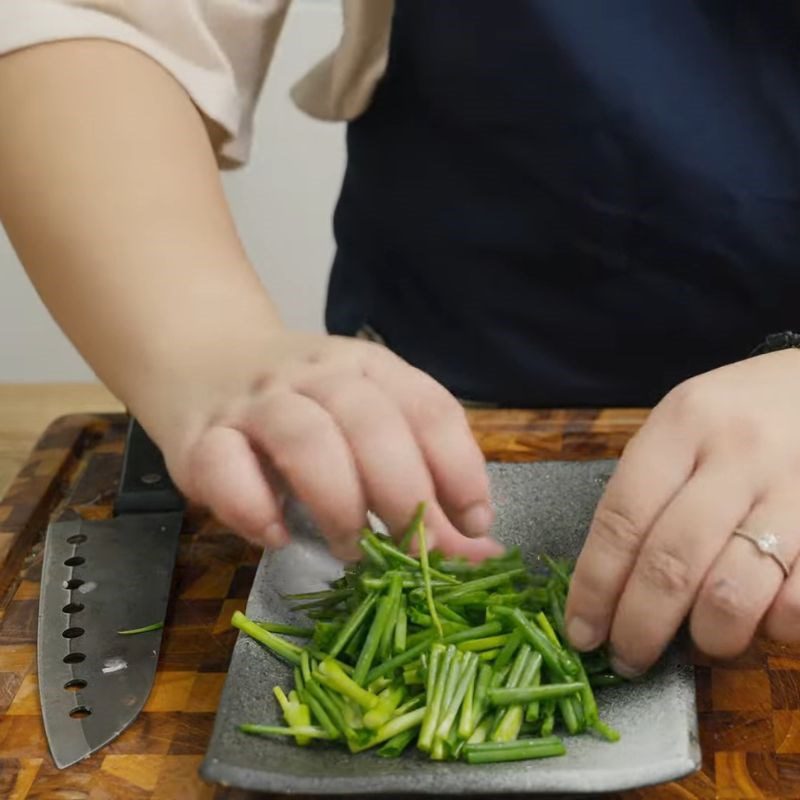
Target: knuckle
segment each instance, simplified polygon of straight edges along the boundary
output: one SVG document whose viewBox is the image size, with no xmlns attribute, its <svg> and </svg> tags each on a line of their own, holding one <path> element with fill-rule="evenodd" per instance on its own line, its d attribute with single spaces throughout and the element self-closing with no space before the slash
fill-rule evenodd
<svg viewBox="0 0 800 800">
<path fill-rule="evenodd" d="M 336 362 L 350 363 L 358 359 L 364 359 L 371 351 L 372 343 L 362 340 L 336 336 L 328 336 L 309 351 L 306 359 L 307 363 L 316 364 Z"/>
<path fill-rule="evenodd" d="M 374 365 L 384 365 L 387 363 L 405 363 L 402 358 L 378 341 L 374 341 L 367 339 L 347 339 L 348 346 L 352 347 L 354 351 L 358 353 L 364 364 L 368 368 Z"/>
<path fill-rule="evenodd" d="M 326 435 L 326 441 L 330 441 L 330 437 L 337 425 L 351 445 L 385 435 L 396 422 L 393 404 L 375 388 L 368 379 L 354 375 L 338 380 L 332 381 L 325 386 L 320 386 L 314 395 L 329 416 L 325 423 L 329 422 L 327 434 L 318 428 L 318 435 Z"/>
<path fill-rule="evenodd" d="M 646 585 L 668 595 L 680 595 L 689 591 L 692 584 L 692 572 L 689 564 L 684 557 L 660 546 L 649 548 L 642 553 L 640 565 L 638 571 L 640 580 Z"/>
<path fill-rule="evenodd" d="M 702 588 L 700 602 L 708 607 L 715 615 L 724 617 L 729 620 L 741 620 L 750 617 L 750 609 L 745 596 L 736 582 L 724 577 L 712 579 Z"/>
<path fill-rule="evenodd" d="M 282 394 L 269 397 L 262 403 L 253 407 L 247 417 L 244 428 L 248 435 L 263 443 L 270 460 L 279 472 L 282 464 L 293 462 L 299 453 L 303 453 L 316 442 L 323 449 L 330 441 L 333 423 L 325 413 L 300 395 Z"/>
<path fill-rule="evenodd" d="M 416 394 L 414 412 L 417 423 L 422 430 L 435 430 L 444 425 L 456 423 L 463 424 L 466 418 L 465 411 L 461 405 L 446 389 L 436 382 L 426 376 L 420 383 L 419 389 Z"/>
<path fill-rule="evenodd" d="M 378 359 L 382 361 L 401 361 L 400 357 L 395 354 L 384 345 L 379 342 L 367 340 L 357 340 L 353 343 L 357 346 L 359 352 L 367 359 Z"/>
<path fill-rule="evenodd" d="M 765 429 L 762 421 L 750 413 L 732 415 L 726 419 L 720 432 L 720 440 L 725 443 L 735 443 L 736 450 L 750 452 L 760 449 L 765 443 Z"/>
<path fill-rule="evenodd" d="M 309 383 L 300 393 L 320 403 L 327 410 L 336 412 L 345 408 L 351 404 L 352 400 L 359 392 L 359 379 L 347 374 L 343 374 L 335 376 L 328 376 Z"/>
<path fill-rule="evenodd" d="M 662 407 L 681 422 L 696 425 L 703 425 L 709 418 L 709 410 L 713 405 L 708 386 L 701 378 L 692 378 L 680 384 L 669 392 L 662 402 Z"/>
<path fill-rule="evenodd" d="M 663 409 L 669 413 L 677 423 L 688 426 L 695 430 L 700 430 L 706 435 L 723 444 L 734 443 L 737 450 L 748 450 L 763 446 L 767 428 L 762 417 L 748 410 L 742 411 L 732 406 L 730 394 L 702 376 L 685 381 L 670 392 L 662 402 Z"/>
<path fill-rule="evenodd" d="M 301 425 L 283 426 L 274 433 L 273 446 L 270 450 L 270 460 L 278 472 L 284 473 L 294 465 L 298 454 L 303 453 L 309 448 L 317 446 L 323 450 L 330 437 L 330 429 L 326 421 L 310 415 Z"/>
<path fill-rule="evenodd" d="M 328 364 L 335 361 L 345 353 L 349 352 L 346 347 L 341 345 L 336 341 L 326 341 L 316 344 L 303 354 L 300 360 L 302 364 L 313 367 Z"/>
<path fill-rule="evenodd" d="M 433 397 L 427 402 L 420 405 L 416 412 L 417 419 L 417 423 L 422 432 L 435 431 L 460 421 L 457 410 L 452 407 L 450 403 L 442 399 Z"/>
<path fill-rule="evenodd" d="M 640 545 L 642 533 L 638 524 L 634 522 L 633 516 L 629 513 L 607 505 L 601 505 L 597 510 L 592 525 L 592 533 L 594 538 L 602 542 L 614 551 L 629 554 L 637 551 Z"/>
<path fill-rule="evenodd" d="M 356 364 L 359 371 L 364 377 L 375 378 L 387 369 L 395 368 L 404 363 L 401 358 L 388 349 L 385 345 L 367 340 L 354 339 L 346 344 L 346 351 Z"/>
<path fill-rule="evenodd" d="M 301 396 L 319 405 L 325 413 L 340 421 L 345 418 L 351 423 L 369 422 L 375 415 L 380 398 L 368 380 L 358 372 L 346 371 L 338 374 L 322 376 L 296 389 Z"/>
<path fill-rule="evenodd" d="M 250 384 L 248 392 L 250 396 L 257 396 L 263 394 L 275 385 L 277 378 L 276 373 L 269 371 L 261 371 L 253 379 Z"/>
</svg>

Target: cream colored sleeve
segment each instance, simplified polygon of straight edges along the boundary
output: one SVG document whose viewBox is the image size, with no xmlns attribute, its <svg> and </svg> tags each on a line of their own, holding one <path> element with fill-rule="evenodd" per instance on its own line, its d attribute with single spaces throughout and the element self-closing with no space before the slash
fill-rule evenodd
<svg viewBox="0 0 800 800">
<path fill-rule="evenodd" d="M 343 0 L 343 29 L 340 41 L 336 49 L 320 62 L 292 88 L 292 97 L 298 107 L 313 117 L 328 121 L 352 120 L 359 116 L 369 105 L 375 89 L 387 66 L 391 23 L 395 0 Z"/>
<path fill-rule="evenodd" d="M 249 154 L 252 137 L 253 112 L 291 0 L 0 0 L 0 55 L 23 48 L 54 41 L 81 38 L 100 38 L 119 42 L 145 53 L 164 67 L 184 88 L 207 121 L 220 162 L 224 167 L 245 163 Z M 4 116 L 0 97 L 0 119 Z"/>
</svg>

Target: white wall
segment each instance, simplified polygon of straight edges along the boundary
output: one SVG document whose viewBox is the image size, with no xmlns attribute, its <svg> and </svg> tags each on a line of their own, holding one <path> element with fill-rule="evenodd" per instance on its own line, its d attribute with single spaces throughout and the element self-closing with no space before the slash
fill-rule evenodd
<svg viewBox="0 0 800 800">
<path fill-rule="evenodd" d="M 289 87 L 308 67 L 334 47 L 340 33 L 340 3 L 320 0 L 295 0 L 259 106 L 256 139 L 251 163 L 243 170 L 225 175 L 225 186 L 247 250 L 288 323 L 297 328 L 321 330 L 324 295 L 333 248 L 331 217 L 344 163 L 344 126 L 315 122 L 296 111 L 288 96 Z M 53 323 L 26 278 L 6 238 L 0 228 L 0 381 L 90 380 L 92 373 Z"/>
</svg>

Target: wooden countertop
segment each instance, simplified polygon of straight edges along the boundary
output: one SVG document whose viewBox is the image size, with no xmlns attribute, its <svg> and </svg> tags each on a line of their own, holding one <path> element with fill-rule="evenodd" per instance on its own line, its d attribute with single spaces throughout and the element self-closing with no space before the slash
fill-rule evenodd
<svg viewBox="0 0 800 800">
<path fill-rule="evenodd" d="M 67 770 L 56 770 L 48 753 L 39 711 L 35 653 L 42 531 L 53 508 L 92 517 L 109 514 L 115 476 L 119 469 L 126 421 L 120 416 L 97 415 L 69 416 L 47 427 L 49 420 L 73 411 L 119 409 L 117 402 L 97 386 L 0 386 L 0 484 L 20 465 L 22 469 L 0 502 L 0 797 L 21 800 L 37 798 L 177 800 L 256 800 L 250 793 L 203 784 L 197 774 L 212 727 L 236 633 L 229 625 L 231 612 L 244 607 L 260 554 L 202 514 L 191 513 L 184 526 L 156 681 L 147 705 L 132 726 L 106 748 Z M 698 657 L 696 674 L 703 770 L 680 782 L 614 795 L 625 800 L 800 798 L 800 649 L 760 641 L 746 656 L 734 662 L 712 663 Z M 587 459 L 616 456 L 646 416 L 643 411 L 611 410 L 597 411 L 475 411 L 469 415 L 479 443 L 489 458 L 501 460 Z"/>
</svg>

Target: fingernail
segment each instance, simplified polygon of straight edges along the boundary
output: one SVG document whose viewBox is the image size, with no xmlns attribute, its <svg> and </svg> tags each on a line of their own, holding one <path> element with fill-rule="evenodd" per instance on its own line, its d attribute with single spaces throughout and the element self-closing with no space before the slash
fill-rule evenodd
<svg viewBox="0 0 800 800">
<path fill-rule="evenodd" d="M 586 651 L 591 650 L 599 646 L 602 642 L 602 637 L 594 626 L 581 617 L 575 616 L 570 619 L 567 625 L 567 636 L 571 644 L 577 649 L 581 651 Z"/>
<path fill-rule="evenodd" d="M 643 670 L 639 668 L 630 666 L 615 656 L 612 656 L 610 660 L 612 670 L 623 678 L 632 679 L 639 677 L 643 674 Z"/>
<path fill-rule="evenodd" d="M 479 502 L 470 507 L 463 514 L 461 518 L 461 532 L 465 535 L 471 538 L 479 538 L 487 535 L 491 526 L 492 520 L 492 511 L 489 505 L 484 502 Z"/>
<path fill-rule="evenodd" d="M 286 546 L 289 542 L 289 536 L 284 526 L 280 523 L 275 522 L 268 525 L 264 534 L 265 546 L 275 550 Z"/>
<path fill-rule="evenodd" d="M 332 555 L 337 559 L 344 562 L 358 562 L 363 554 L 358 547 L 348 540 L 331 540 L 329 544 L 329 548 Z"/>
</svg>

